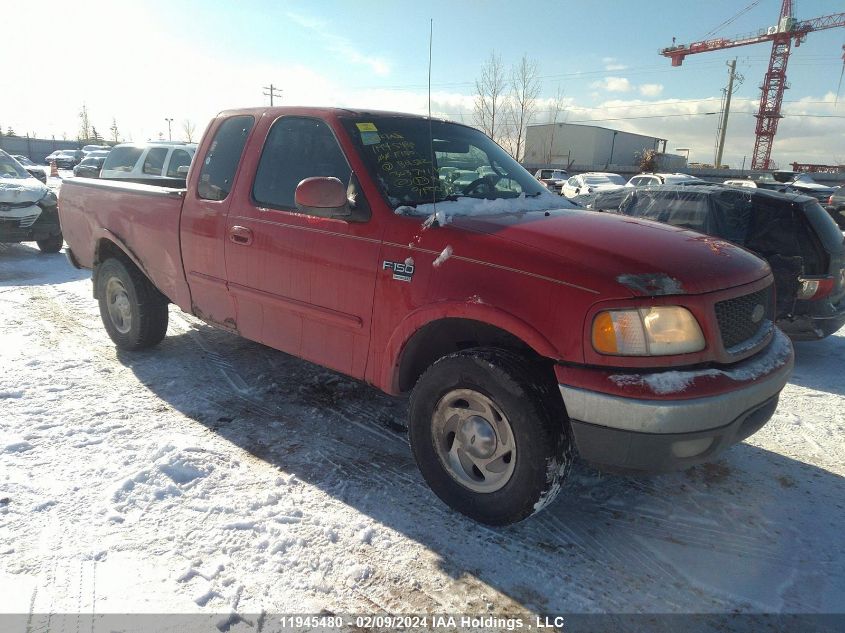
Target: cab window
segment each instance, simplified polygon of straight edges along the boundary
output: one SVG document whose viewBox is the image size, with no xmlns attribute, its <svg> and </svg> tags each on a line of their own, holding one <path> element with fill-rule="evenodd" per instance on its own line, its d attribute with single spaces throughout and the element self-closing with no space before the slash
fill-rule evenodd
<svg viewBox="0 0 845 633">
<path fill-rule="evenodd" d="M 274 123 L 267 137 L 257 170 L 253 190 L 253 198 L 257 204 L 270 208 L 300 212 L 296 207 L 294 198 L 296 187 L 303 179 L 311 177 L 335 177 L 345 184 L 350 183 L 351 169 L 333 133 L 325 122 L 315 119 L 299 117 L 283 117 Z"/>
<path fill-rule="evenodd" d="M 229 117 L 218 128 L 203 161 L 198 184 L 197 194 L 202 199 L 218 201 L 223 200 L 227 197 L 231 189 L 236 171 L 247 139 L 254 124 L 254 118 L 250 115 Z"/>
<path fill-rule="evenodd" d="M 178 168 L 182 166 L 190 166 L 191 160 L 191 156 L 187 151 L 180 149 L 176 149 L 172 152 L 167 170 L 167 177 L 174 178 L 181 178 L 185 177 L 178 173 Z"/>
<path fill-rule="evenodd" d="M 161 176 L 167 152 L 167 148 L 151 148 L 144 159 L 143 168 L 143 174 L 150 175 Z"/>
</svg>

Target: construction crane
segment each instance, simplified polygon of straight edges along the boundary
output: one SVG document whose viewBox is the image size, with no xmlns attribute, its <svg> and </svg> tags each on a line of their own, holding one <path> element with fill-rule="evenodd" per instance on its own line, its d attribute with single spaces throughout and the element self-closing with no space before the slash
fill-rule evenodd
<svg viewBox="0 0 845 633">
<path fill-rule="evenodd" d="M 771 41 L 772 49 L 768 68 L 761 87 L 760 105 L 756 117 L 755 143 L 751 166 L 752 170 L 766 170 L 772 168 L 771 151 L 779 120 L 782 116 L 781 109 L 786 82 L 786 69 L 793 41 L 797 48 L 810 32 L 845 26 L 845 13 L 838 13 L 801 21 L 793 17 L 793 0 L 783 0 L 777 24 L 751 34 L 730 38 L 718 38 L 695 42 L 688 45 L 674 45 L 661 50 L 660 54 L 672 60 L 672 66 L 681 66 L 684 58 L 689 55 Z"/>
</svg>

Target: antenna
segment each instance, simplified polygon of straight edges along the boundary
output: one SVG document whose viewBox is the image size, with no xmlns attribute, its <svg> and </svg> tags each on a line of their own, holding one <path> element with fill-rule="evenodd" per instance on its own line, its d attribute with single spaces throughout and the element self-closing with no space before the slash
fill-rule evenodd
<svg viewBox="0 0 845 633">
<path fill-rule="evenodd" d="M 433 18 L 430 18 L 429 56 L 428 71 L 428 110 L 429 130 L 430 152 L 432 171 L 432 177 L 434 177 L 435 156 L 433 146 L 433 137 L 431 113 L 431 79 L 432 57 L 433 27 Z M 434 207 L 433 211 L 436 221 L 436 201 L 437 185 L 432 186 L 432 202 Z M 439 181 L 439 178 L 432 183 Z"/>
</svg>

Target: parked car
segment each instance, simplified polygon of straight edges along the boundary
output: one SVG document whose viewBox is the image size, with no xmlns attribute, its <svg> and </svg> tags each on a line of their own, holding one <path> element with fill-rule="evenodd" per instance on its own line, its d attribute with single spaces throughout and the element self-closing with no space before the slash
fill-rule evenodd
<svg viewBox="0 0 845 633">
<path fill-rule="evenodd" d="M 197 148 L 196 144 L 190 144 L 171 142 L 149 142 L 147 143 L 126 143 L 117 145 L 109 152 L 100 174 L 101 179 L 124 180 L 141 183 L 155 183 L 160 185 L 175 186 L 183 185 L 190 165 Z"/>
<path fill-rule="evenodd" d="M 97 157 L 93 156 L 88 156 L 81 161 L 73 170 L 74 176 L 80 177 L 99 178 L 101 170 L 106 159 L 104 156 Z"/>
<path fill-rule="evenodd" d="M 499 525 L 518 521 L 547 506 L 570 471 L 572 442 L 584 459 L 609 467 L 642 470 L 684 468 L 710 459 L 757 430 L 772 416 L 794 360 L 790 343 L 766 315 L 771 309 L 773 278 L 768 264 L 746 250 L 721 242 L 719 248 L 695 233 L 646 221 L 583 211 L 550 192 L 486 135 L 469 126 L 412 115 L 298 107 L 223 111 L 208 126 L 184 189 L 72 178 L 62 184 L 60 212 L 72 264 L 90 269 L 105 329 L 117 346 L 128 351 L 152 347 L 166 336 L 169 302 L 216 326 L 365 381 L 393 395 L 410 393 L 409 435 L 412 452 L 427 482 L 446 504 L 478 521 Z M 438 169 L 440 161 L 472 170 L 495 165 L 495 175 L 478 176 L 457 194 L 442 190 Z"/>
<path fill-rule="evenodd" d="M 768 261 L 775 276 L 777 304 L 774 316 L 779 327 L 796 340 L 821 339 L 839 330 L 845 323 L 845 247 L 841 230 L 814 198 L 798 194 L 782 194 L 762 189 L 741 189 L 710 186 L 667 186 L 631 191 L 621 199 L 611 194 L 600 194 L 593 202 L 593 209 L 619 212 L 625 215 L 663 222 L 727 240 L 751 250 Z"/>
<path fill-rule="evenodd" d="M 567 172 L 562 169 L 538 169 L 534 175 L 536 179 L 544 184 L 551 191 L 560 195 L 563 186 L 569 177 Z"/>
<path fill-rule="evenodd" d="M 36 241 L 40 250 L 46 253 L 56 253 L 64 245 L 58 217 L 56 196 L 43 184 L 30 175 L 20 164 L 4 151 L 0 150 L 0 242 L 9 243 Z"/>
<path fill-rule="evenodd" d="M 615 173 L 599 172 L 589 172 L 570 177 L 562 187 L 562 195 L 571 199 L 580 195 L 591 194 L 598 191 L 620 188 L 625 186 L 626 182 L 622 177 Z"/>
<path fill-rule="evenodd" d="M 55 161 L 57 168 L 64 169 L 71 169 L 78 164 L 85 156 L 83 150 L 60 150 L 53 160 Z"/>
<path fill-rule="evenodd" d="M 790 189 L 787 183 L 776 179 L 772 173 L 762 173 L 760 174 L 752 175 L 751 178 L 757 188 L 771 190 L 783 193 L 790 191 Z"/>
<path fill-rule="evenodd" d="M 54 151 L 45 157 L 44 161 L 46 165 L 48 165 L 64 150 L 54 150 Z"/>
<path fill-rule="evenodd" d="M 86 156 L 93 152 L 99 151 L 103 151 L 107 152 L 112 148 L 107 145 L 85 145 L 82 149 Z"/>
<path fill-rule="evenodd" d="M 757 183 L 749 178 L 745 179 L 729 179 L 724 181 L 723 184 L 727 186 L 739 187 L 750 188 L 758 188 Z"/>
<path fill-rule="evenodd" d="M 845 188 L 841 187 L 836 187 L 829 198 L 825 207 L 841 229 L 845 232 Z"/>
<path fill-rule="evenodd" d="M 678 173 L 644 173 L 633 177 L 627 182 L 627 186 L 639 187 L 668 184 L 676 185 L 699 184 L 706 184 L 705 181 L 688 174 Z"/>
<path fill-rule="evenodd" d="M 788 179 L 786 183 L 791 189 L 797 192 L 814 197 L 823 204 L 827 203 L 830 197 L 835 192 L 832 187 L 815 182 L 810 175 L 805 173 L 783 172 L 774 172 L 775 179 Z"/>
<path fill-rule="evenodd" d="M 27 157 L 22 155 L 12 155 L 12 158 L 16 160 L 28 173 L 46 185 L 47 178 L 47 174 L 44 168 L 37 165 Z"/>
</svg>

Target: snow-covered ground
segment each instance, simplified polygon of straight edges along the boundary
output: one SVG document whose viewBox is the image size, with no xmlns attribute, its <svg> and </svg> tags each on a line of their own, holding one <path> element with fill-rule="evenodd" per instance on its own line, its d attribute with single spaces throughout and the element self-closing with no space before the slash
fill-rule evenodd
<svg viewBox="0 0 845 633">
<path fill-rule="evenodd" d="M 681 473 L 646 479 L 604 475 L 577 464 L 569 488 L 542 514 L 506 530 L 481 527 L 446 509 L 425 485 L 412 460 L 403 428 L 406 404 L 339 375 L 212 328 L 173 309 L 167 339 L 152 352 L 118 353 L 102 328 L 87 272 L 72 269 L 62 255 L 41 255 L 30 244 L 0 246 L 0 612 L 63 613 L 147 612 L 151 613 L 366 612 L 552 613 L 559 612 L 838 612 L 845 609 L 845 371 L 845 331 L 823 342 L 797 344 L 796 372 L 771 423 L 718 462 Z"/>
</svg>

